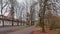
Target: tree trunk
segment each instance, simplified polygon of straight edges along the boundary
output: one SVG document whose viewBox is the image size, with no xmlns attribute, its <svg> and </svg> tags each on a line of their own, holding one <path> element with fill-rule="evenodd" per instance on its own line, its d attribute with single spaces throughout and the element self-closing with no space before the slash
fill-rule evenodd
<svg viewBox="0 0 60 34">
<path fill-rule="evenodd" d="M 17 22 L 17 26 L 19 26 L 19 22 Z"/>
</svg>

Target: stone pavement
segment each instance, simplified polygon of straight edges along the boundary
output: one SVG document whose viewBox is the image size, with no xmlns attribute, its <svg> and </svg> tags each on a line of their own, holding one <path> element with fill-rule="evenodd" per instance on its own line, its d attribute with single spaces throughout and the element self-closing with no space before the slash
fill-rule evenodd
<svg viewBox="0 0 60 34">
<path fill-rule="evenodd" d="M 23 30 L 12 32 L 7 34 L 30 34 L 34 29 L 35 31 L 35 27 L 34 26 L 30 26 L 32 27 L 29 27 Z"/>
</svg>

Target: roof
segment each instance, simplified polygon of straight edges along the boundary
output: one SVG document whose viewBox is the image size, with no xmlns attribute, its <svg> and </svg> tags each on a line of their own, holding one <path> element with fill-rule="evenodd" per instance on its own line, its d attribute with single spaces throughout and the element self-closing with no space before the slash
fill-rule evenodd
<svg viewBox="0 0 60 34">
<path fill-rule="evenodd" d="M 3 16 L 3 18 L 1 17 L 0 20 L 4 20 L 9 21 L 19 22 L 19 20 L 14 18 L 12 18 L 2 15 L 0 15 L 0 16 Z"/>
</svg>

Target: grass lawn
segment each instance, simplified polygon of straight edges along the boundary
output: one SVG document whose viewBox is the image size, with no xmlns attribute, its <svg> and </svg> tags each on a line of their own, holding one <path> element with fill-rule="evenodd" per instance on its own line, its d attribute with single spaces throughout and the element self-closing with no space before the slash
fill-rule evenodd
<svg viewBox="0 0 60 34">
<path fill-rule="evenodd" d="M 16 30 L 22 30 L 28 27 L 24 26 L 21 26 L 21 27 L 16 28 Z"/>
</svg>

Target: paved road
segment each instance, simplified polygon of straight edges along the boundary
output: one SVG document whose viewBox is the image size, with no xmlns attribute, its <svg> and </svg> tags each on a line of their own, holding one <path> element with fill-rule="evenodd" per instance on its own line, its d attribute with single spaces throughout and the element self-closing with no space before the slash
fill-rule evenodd
<svg viewBox="0 0 60 34">
<path fill-rule="evenodd" d="M 11 26 L 9 27 L 0 27 L 0 34 L 8 34 L 6 32 L 10 30 L 14 30 L 19 27 L 22 27 L 20 26 L 12 26 L 14 27 Z"/>
<path fill-rule="evenodd" d="M 34 29 L 35 31 L 35 27 L 34 26 L 30 26 L 32 27 L 29 27 L 21 31 L 18 31 L 10 33 L 8 34 L 30 34 Z"/>
</svg>

